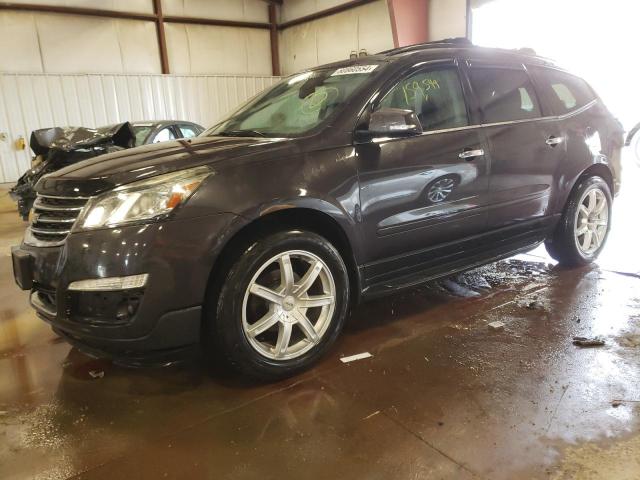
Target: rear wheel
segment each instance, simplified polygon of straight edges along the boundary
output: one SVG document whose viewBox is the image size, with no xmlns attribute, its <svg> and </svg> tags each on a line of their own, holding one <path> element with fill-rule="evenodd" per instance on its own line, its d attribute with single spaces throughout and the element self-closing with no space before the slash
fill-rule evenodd
<svg viewBox="0 0 640 480">
<path fill-rule="evenodd" d="M 632 154 L 634 160 L 637 166 L 640 167 L 640 130 L 634 134 L 629 147 Z"/>
<path fill-rule="evenodd" d="M 309 367 L 323 355 L 341 331 L 346 316 L 349 294 L 349 283 L 345 264 L 336 249 L 323 237 L 311 232 L 291 231 L 273 234 L 255 241 L 239 255 L 230 270 L 215 302 L 215 315 L 207 319 L 209 325 L 205 333 L 210 348 L 216 349 L 220 357 L 233 367 L 246 375 L 271 380 L 293 375 Z"/>
<path fill-rule="evenodd" d="M 594 261 L 604 247 L 610 228 L 612 198 L 608 185 L 601 177 L 594 176 L 582 179 L 573 192 L 568 202 L 562 217 L 552 238 L 548 239 L 545 243 L 547 250 L 551 256 L 562 264 L 573 266 L 585 265 Z"/>
</svg>

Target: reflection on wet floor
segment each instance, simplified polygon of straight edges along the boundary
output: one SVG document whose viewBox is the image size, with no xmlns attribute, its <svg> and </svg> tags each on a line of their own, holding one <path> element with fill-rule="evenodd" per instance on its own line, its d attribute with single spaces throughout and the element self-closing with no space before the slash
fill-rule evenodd
<svg viewBox="0 0 640 480">
<path fill-rule="evenodd" d="M 85 356 L 58 339 L 27 307 L 27 295 L 12 285 L 9 256 L 0 251 L 0 479 L 45 478 L 275 478 L 466 478 L 511 479 L 640 478 L 640 278 L 613 272 L 601 265 L 565 271 L 538 251 L 363 305 L 354 311 L 342 337 L 317 367 L 299 377 L 274 384 L 254 384 L 223 371 L 207 371 L 199 361 L 164 369 L 127 369 Z M 2 244 L 20 231 L 21 223 L 0 211 Z M 573 336 L 602 336 L 606 345 L 585 349 L 572 344 Z M 370 351 L 372 358 L 342 364 L 339 357 Z M 611 243 L 626 241 L 617 221 Z M 628 273 L 637 273 L 636 257 L 622 264 Z M 504 326 L 493 330 L 488 324 L 498 321 Z"/>
</svg>

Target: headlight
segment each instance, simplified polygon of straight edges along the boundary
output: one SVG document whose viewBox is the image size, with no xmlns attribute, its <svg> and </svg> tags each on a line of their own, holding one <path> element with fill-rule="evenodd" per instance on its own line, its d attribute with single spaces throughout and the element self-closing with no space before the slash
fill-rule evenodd
<svg viewBox="0 0 640 480">
<path fill-rule="evenodd" d="M 168 214 L 175 208 L 186 201 L 194 192 L 205 178 L 213 172 L 206 167 L 198 167 L 192 169 L 161 175 L 119 187 L 109 192 L 91 199 L 83 210 L 78 220 L 78 228 L 82 230 L 116 226 L 127 223 L 154 219 Z"/>
</svg>

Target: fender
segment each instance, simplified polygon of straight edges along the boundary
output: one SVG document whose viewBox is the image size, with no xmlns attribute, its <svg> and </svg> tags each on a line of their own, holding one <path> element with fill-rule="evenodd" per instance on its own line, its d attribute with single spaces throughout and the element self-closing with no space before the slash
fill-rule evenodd
<svg viewBox="0 0 640 480">
<path fill-rule="evenodd" d="M 577 184 L 580 178 L 589 175 L 598 175 L 604 178 L 611 190 L 611 195 L 615 196 L 614 187 L 614 172 L 608 160 L 605 156 L 600 155 L 595 157 L 593 163 L 580 171 L 564 182 L 565 188 L 563 189 L 556 213 L 562 213 L 571 193 Z"/>
<path fill-rule="evenodd" d="M 628 134 L 624 145 L 629 147 L 635 135 L 640 129 L 640 123 L 638 123 L 632 128 Z"/>
</svg>

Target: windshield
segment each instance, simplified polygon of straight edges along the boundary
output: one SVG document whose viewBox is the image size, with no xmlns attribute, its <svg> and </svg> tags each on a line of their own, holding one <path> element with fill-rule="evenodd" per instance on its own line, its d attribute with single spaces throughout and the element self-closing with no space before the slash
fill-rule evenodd
<svg viewBox="0 0 640 480">
<path fill-rule="evenodd" d="M 337 68 L 319 69 L 295 75 L 284 80 L 263 94 L 248 102 L 225 120 L 207 131 L 204 135 L 250 136 L 266 136 L 279 137 L 296 136 L 308 131 L 321 124 L 336 112 L 342 109 L 359 86 L 369 79 L 382 67 L 378 63 Z"/>
</svg>

